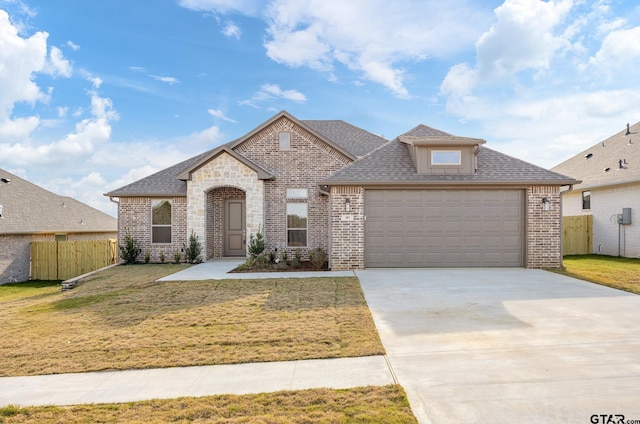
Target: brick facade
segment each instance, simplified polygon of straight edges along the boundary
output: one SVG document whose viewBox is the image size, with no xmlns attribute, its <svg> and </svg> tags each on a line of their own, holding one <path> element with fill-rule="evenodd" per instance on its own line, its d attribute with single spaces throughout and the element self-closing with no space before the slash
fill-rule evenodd
<svg viewBox="0 0 640 424">
<path fill-rule="evenodd" d="M 364 189 L 360 187 L 331 187 L 331 226 L 330 265 L 333 270 L 364 269 Z M 349 202 L 350 211 L 346 210 L 347 198 Z"/>
<path fill-rule="evenodd" d="M 15 282 L 21 282 L 29 280 L 30 276 L 30 243 L 34 241 L 55 241 L 55 236 L 54 232 L 49 234 L 36 234 L 0 235 L 0 284 Z M 111 233 L 67 233 L 67 240 L 71 241 L 76 240 L 85 240 L 112 239 L 117 238 L 117 233 L 113 232 Z"/>
<path fill-rule="evenodd" d="M 286 247 L 286 188 L 306 188 L 308 194 L 307 247 L 301 249 L 305 259 L 309 250 L 319 247 L 328 252 L 329 247 L 329 232 L 328 197 L 319 193 L 317 183 L 348 164 L 351 160 L 287 118 L 281 118 L 263 130 L 255 134 L 236 149 L 242 155 L 274 175 L 274 179 L 265 181 L 265 218 L 264 233 L 267 249 L 272 250 L 276 248 L 280 251 L 286 248 L 290 257 L 296 249 Z M 279 132 L 290 132 L 290 149 L 286 150 L 279 150 Z"/>
<path fill-rule="evenodd" d="M 118 244 L 122 245 L 127 232 L 139 243 L 142 250 L 139 260 L 142 260 L 148 251 L 152 262 L 160 262 L 160 253 L 164 253 L 166 262 L 173 262 L 174 254 L 178 251 L 183 255 L 184 247 L 188 240 L 186 224 L 186 197 L 161 198 L 172 201 L 172 220 L 171 243 L 152 243 L 151 213 L 152 198 L 144 197 L 124 197 L 119 200 L 118 213 Z"/>
<path fill-rule="evenodd" d="M 561 226 L 561 200 L 558 186 L 535 186 L 527 189 L 526 232 L 526 268 L 554 268 L 562 266 Z M 543 197 L 549 200 L 549 210 L 544 211 Z"/>
</svg>

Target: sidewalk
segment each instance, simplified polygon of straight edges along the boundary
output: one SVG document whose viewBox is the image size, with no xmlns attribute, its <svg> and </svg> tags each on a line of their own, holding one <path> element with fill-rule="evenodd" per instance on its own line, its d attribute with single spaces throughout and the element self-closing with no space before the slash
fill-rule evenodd
<svg viewBox="0 0 640 424">
<path fill-rule="evenodd" d="M 0 408 L 8 405 L 33 406 L 56 405 L 71 405 L 89 403 L 119 403 L 164 398 L 197 397 L 221 394 L 244 394 L 318 388 L 340 389 L 371 385 L 387 385 L 396 383 L 384 356 L 366 357 L 223 365 L 84 373 L 0 378 Z"/>
</svg>

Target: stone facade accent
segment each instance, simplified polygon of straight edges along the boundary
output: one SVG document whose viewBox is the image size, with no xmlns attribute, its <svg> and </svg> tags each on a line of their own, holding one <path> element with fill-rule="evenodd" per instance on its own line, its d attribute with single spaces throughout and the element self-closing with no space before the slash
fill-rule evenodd
<svg viewBox="0 0 640 424">
<path fill-rule="evenodd" d="M 160 262 L 160 253 L 164 253 L 166 262 L 174 262 L 174 255 L 178 250 L 183 256 L 183 250 L 188 238 L 186 226 L 186 197 L 160 198 L 172 201 L 172 222 L 171 243 L 152 243 L 151 217 L 152 213 L 151 207 L 153 198 L 143 197 L 124 197 L 119 200 L 118 213 L 118 244 L 122 245 L 127 232 L 139 243 L 142 250 L 139 260 L 143 260 L 145 253 L 150 252 L 152 262 Z"/>
<path fill-rule="evenodd" d="M 527 188 L 526 233 L 526 268 L 556 268 L 562 266 L 561 224 L 561 200 L 558 186 L 536 186 Z M 550 200 L 549 211 L 544 210 L 543 198 Z"/>
<path fill-rule="evenodd" d="M 364 192 L 364 187 L 331 187 L 330 205 L 331 209 L 331 226 L 330 263 L 331 269 L 336 270 L 364 269 Z M 345 210 L 348 198 L 350 211 Z"/>
<path fill-rule="evenodd" d="M 26 281 L 30 279 L 30 243 L 34 241 L 54 241 L 56 233 L 48 234 L 32 234 L 0 235 L 0 263 L 0 284 Z M 111 233 L 67 233 L 67 240 L 71 241 L 76 240 L 88 240 L 111 239 L 117 238 L 117 233 L 113 232 Z"/>
<path fill-rule="evenodd" d="M 215 201 L 209 199 L 207 193 L 215 189 L 223 187 L 233 187 L 244 192 L 246 204 L 246 236 L 248 241 L 251 234 L 255 234 L 264 229 L 264 182 L 258 179 L 256 172 L 227 153 L 222 153 L 192 173 L 191 180 L 187 181 L 187 205 L 186 232 L 189 236 L 192 231 L 198 236 L 202 244 L 202 258 L 209 258 L 214 257 L 217 247 L 207 245 L 214 237 L 207 235 L 207 204 L 211 207 Z"/>
<path fill-rule="evenodd" d="M 308 194 L 307 247 L 301 248 L 303 259 L 307 258 L 308 251 L 319 247 L 328 252 L 329 246 L 329 204 L 327 196 L 319 193 L 317 182 L 327 177 L 351 162 L 350 159 L 292 121 L 284 117 L 255 134 L 236 148 L 239 153 L 272 174 L 275 178 L 264 181 L 265 193 L 265 210 L 269 212 L 265 215 L 264 233 L 267 250 L 286 249 L 290 258 L 297 248 L 287 247 L 286 217 L 286 188 L 305 188 Z M 290 150 L 279 150 L 279 132 L 290 132 Z"/>
<path fill-rule="evenodd" d="M 224 257 L 224 247 L 223 243 L 224 231 L 224 204 L 226 199 L 232 199 L 245 198 L 245 191 L 234 187 L 221 187 L 215 189 L 209 190 L 206 195 L 207 203 L 207 219 L 207 246 L 209 246 L 206 259 L 216 258 L 220 258 Z"/>
</svg>

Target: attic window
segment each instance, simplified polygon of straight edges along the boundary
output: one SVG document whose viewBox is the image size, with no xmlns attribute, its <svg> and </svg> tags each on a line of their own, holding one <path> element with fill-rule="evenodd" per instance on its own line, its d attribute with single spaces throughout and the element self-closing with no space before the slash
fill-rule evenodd
<svg viewBox="0 0 640 424">
<path fill-rule="evenodd" d="M 431 165 L 461 165 L 461 150 L 431 150 Z"/>
<path fill-rule="evenodd" d="M 593 157 L 593 154 L 591 153 L 589 153 L 585 155 L 586 160 L 587 159 L 591 159 L 589 158 Z"/>
<path fill-rule="evenodd" d="M 280 132 L 279 135 L 279 149 L 282 150 L 290 150 L 290 133 L 288 132 Z"/>
</svg>

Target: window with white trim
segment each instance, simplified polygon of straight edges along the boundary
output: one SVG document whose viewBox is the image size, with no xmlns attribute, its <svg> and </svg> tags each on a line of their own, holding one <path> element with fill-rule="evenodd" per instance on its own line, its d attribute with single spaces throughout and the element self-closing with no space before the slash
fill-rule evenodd
<svg viewBox="0 0 640 424">
<path fill-rule="evenodd" d="M 431 165 L 461 165 L 461 150 L 431 150 Z"/>
<path fill-rule="evenodd" d="M 287 246 L 292 247 L 303 247 L 307 246 L 307 220 L 308 206 L 306 202 L 286 202 L 287 234 Z"/>
<path fill-rule="evenodd" d="M 172 223 L 172 200 L 152 200 L 152 243 L 171 243 Z"/>
</svg>

